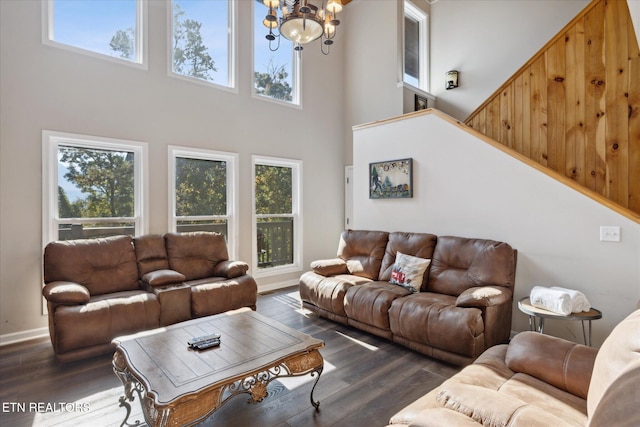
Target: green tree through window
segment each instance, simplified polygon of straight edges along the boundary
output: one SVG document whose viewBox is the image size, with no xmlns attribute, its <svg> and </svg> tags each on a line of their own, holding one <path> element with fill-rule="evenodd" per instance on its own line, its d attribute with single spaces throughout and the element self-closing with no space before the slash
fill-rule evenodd
<svg viewBox="0 0 640 427">
<path fill-rule="evenodd" d="M 132 217 L 134 213 L 134 175 L 133 152 L 111 151 L 73 147 L 60 147 L 59 154 L 59 162 L 66 165 L 67 171 L 63 177 L 79 188 L 86 197 L 82 203 L 76 203 L 76 213 L 80 213 L 80 218 L 121 217 Z"/>
<path fill-rule="evenodd" d="M 176 215 L 181 216 L 214 215 L 227 215 L 227 179 L 226 162 L 176 157 Z"/>
</svg>

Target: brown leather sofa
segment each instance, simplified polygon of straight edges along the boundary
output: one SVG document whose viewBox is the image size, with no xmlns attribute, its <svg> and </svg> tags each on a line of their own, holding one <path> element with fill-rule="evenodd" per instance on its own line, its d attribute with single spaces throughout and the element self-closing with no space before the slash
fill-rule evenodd
<svg viewBox="0 0 640 427">
<path fill-rule="evenodd" d="M 517 253 L 509 244 L 497 241 L 449 236 L 436 236 L 432 234 L 357 230 L 346 230 L 341 235 L 337 254 L 338 258 L 312 262 L 310 271 L 301 276 L 299 289 L 303 307 L 325 317 L 391 340 L 430 356 L 459 365 L 469 364 L 487 348 L 508 341 L 510 335 L 512 306 Z M 419 293 L 390 283 L 398 252 L 431 261 L 429 268 L 425 271 Z"/>
<path fill-rule="evenodd" d="M 58 362 L 68 362 L 113 351 L 112 341 L 115 337 L 243 307 L 256 308 L 257 284 L 247 272 L 249 266 L 243 262 L 229 260 L 224 236 L 216 233 L 198 232 L 182 234 L 150 235 L 134 238 L 122 236 L 83 240 L 58 241 L 49 243 L 44 250 L 44 286 L 42 293 L 47 301 L 50 337 Z"/>
<path fill-rule="evenodd" d="M 637 310 L 616 326 L 599 350 L 535 332 L 523 332 L 515 336 L 509 345 L 498 345 L 487 350 L 476 361 L 433 390 L 403 409 L 391 418 L 390 425 L 431 426 L 510 426 L 543 427 L 582 426 L 625 427 L 640 426 L 640 310 Z"/>
</svg>

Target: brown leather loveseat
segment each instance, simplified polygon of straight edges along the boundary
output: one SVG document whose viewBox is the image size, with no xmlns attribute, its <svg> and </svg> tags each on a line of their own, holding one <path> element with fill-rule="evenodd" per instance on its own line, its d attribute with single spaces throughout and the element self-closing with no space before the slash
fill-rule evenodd
<svg viewBox="0 0 640 427">
<path fill-rule="evenodd" d="M 256 308 L 257 284 L 247 272 L 249 266 L 243 262 L 229 260 L 224 236 L 216 233 L 197 232 L 181 234 L 151 235 L 138 237 L 122 236 L 82 240 L 57 241 L 49 243 L 44 250 L 44 287 L 42 292 L 47 301 L 50 337 L 58 362 L 68 362 L 113 351 L 112 341 L 115 337 L 243 307 Z"/>
<path fill-rule="evenodd" d="M 436 236 L 432 234 L 357 230 L 345 230 L 341 236 L 337 254 L 338 258 L 311 262 L 311 270 L 301 276 L 299 288 L 303 306 L 320 315 L 394 341 L 432 357 L 460 365 L 469 364 L 488 347 L 509 341 L 517 253 L 508 243 L 451 236 Z M 418 289 L 390 283 L 405 274 L 397 261 L 408 256 L 422 259 L 421 264 L 428 267 L 415 283 L 421 283 Z"/>
<path fill-rule="evenodd" d="M 391 418 L 391 425 L 430 426 L 463 426 L 562 427 L 567 426 L 630 427 L 640 426 L 640 310 L 636 310 L 614 328 L 599 350 L 536 332 L 521 332 L 509 344 L 491 347 L 474 362 L 439 386 L 403 409 Z"/>
</svg>

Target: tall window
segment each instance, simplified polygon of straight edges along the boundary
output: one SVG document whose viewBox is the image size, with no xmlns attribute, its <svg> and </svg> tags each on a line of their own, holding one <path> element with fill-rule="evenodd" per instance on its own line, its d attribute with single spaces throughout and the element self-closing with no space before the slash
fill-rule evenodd
<svg viewBox="0 0 640 427">
<path fill-rule="evenodd" d="M 45 244 L 54 240 L 82 239 L 115 235 L 140 235 L 146 232 L 145 214 L 145 187 L 143 170 L 146 163 L 147 147 L 145 143 L 54 132 L 43 131 L 43 240 Z"/>
<path fill-rule="evenodd" d="M 301 183 L 302 161 L 253 156 L 252 160 L 254 173 L 254 236 L 254 275 L 263 276 L 300 270 L 302 251 L 301 231 L 302 227 L 301 202 Z"/>
<path fill-rule="evenodd" d="M 428 49 L 427 36 L 428 32 L 427 25 L 428 22 L 426 13 L 408 1 L 404 1 L 404 82 L 422 90 L 428 91 Z"/>
<path fill-rule="evenodd" d="M 44 17 L 43 42 L 48 44 L 103 57 L 109 57 L 132 64 L 144 64 L 146 52 L 144 48 L 146 38 L 144 28 L 146 17 L 146 3 L 141 0 L 93 0 L 89 1 L 69 0 L 47 0 L 42 4 L 45 9 Z"/>
<path fill-rule="evenodd" d="M 254 17 L 254 64 L 253 89 L 255 94 L 261 97 L 300 106 L 300 54 L 294 51 L 292 42 L 281 36 L 270 43 L 265 37 L 268 33 L 268 29 L 262 24 L 268 10 L 261 1 L 253 1 Z M 279 43 L 279 48 L 275 51 L 271 51 L 270 47 L 275 48 Z"/>
<path fill-rule="evenodd" d="M 237 210 L 237 200 L 235 188 L 237 180 L 236 172 L 237 154 L 169 146 L 169 180 L 170 184 L 169 195 L 171 216 L 170 221 L 172 231 L 184 232 L 195 231 L 209 231 L 221 233 L 226 237 L 230 256 L 237 256 L 236 251 L 237 222 L 235 218 Z"/>
<path fill-rule="evenodd" d="M 170 61 L 170 73 L 175 76 L 185 77 L 228 87 L 234 87 L 234 47 L 235 21 L 234 2 L 230 0 L 171 0 L 171 13 L 169 37 Z"/>
</svg>

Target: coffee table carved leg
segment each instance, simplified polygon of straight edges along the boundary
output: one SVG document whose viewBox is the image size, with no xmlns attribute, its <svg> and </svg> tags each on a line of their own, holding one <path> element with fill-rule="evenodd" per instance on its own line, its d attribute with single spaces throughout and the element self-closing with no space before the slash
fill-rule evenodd
<svg viewBox="0 0 640 427">
<path fill-rule="evenodd" d="M 318 382 L 320 378 L 320 376 L 323 370 L 322 366 L 315 371 L 311 372 L 311 374 L 312 378 L 317 373 L 317 377 L 312 388 L 310 395 L 310 400 L 313 407 L 314 407 L 316 411 L 319 411 L 320 402 L 319 401 L 314 401 L 313 396 L 314 391 Z"/>
<path fill-rule="evenodd" d="M 114 355 L 112 363 L 114 372 L 124 385 L 124 395 L 119 398 L 119 406 L 126 408 L 126 415 L 120 427 L 127 426 L 139 426 L 143 424 L 141 421 L 137 420 L 132 424 L 128 422 L 129 417 L 131 413 L 131 406 L 129 402 L 133 402 L 135 400 L 134 391 L 136 392 L 140 401 L 142 401 L 142 396 L 141 394 L 144 390 L 139 382 L 131 375 L 126 366 L 124 359 L 120 353 L 116 352 Z"/>
</svg>

